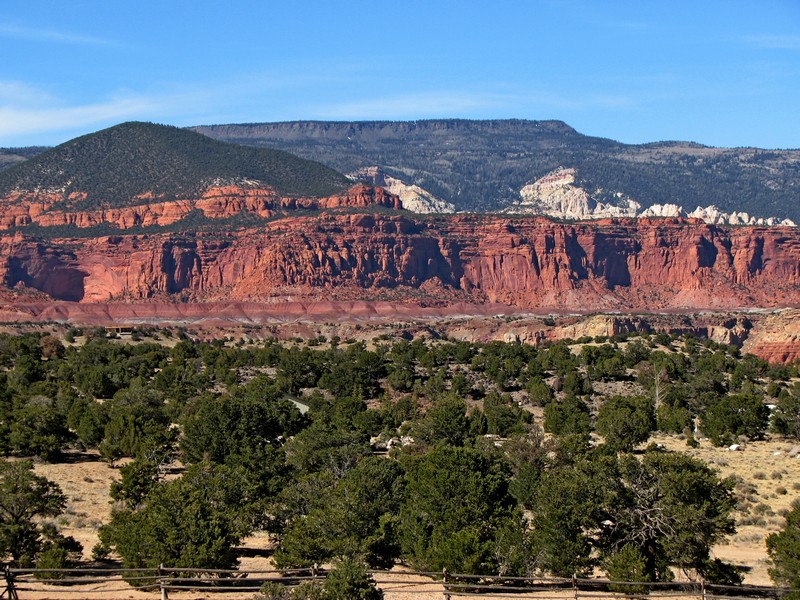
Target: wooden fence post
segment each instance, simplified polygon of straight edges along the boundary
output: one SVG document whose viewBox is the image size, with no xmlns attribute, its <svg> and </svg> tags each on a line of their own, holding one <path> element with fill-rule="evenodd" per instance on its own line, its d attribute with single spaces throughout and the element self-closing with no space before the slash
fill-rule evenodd
<svg viewBox="0 0 800 600">
<path fill-rule="evenodd" d="M 705 583 L 703 578 L 700 579 L 701 589 L 701 598 L 702 600 L 706 600 L 707 597 L 706 592 Z"/>
<path fill-rule="evenodd" d="M 168 590 L 165 586 L 164 575 L 164 566 L 162 562 L 159 566 L 158 570 L 159 584 L 161 596 L 161 600 L 168 600 Z"/>
<path fill-rule="evenodd" d="M 450 600 L 451 596 L 448 587 L 448 573 L 446 568 L 443 568 L 443 596 L 444 600 Z"/>
<path fill-rule="evenodd" d="M 14 575 L 11 571 L 9 565 L 6 565 L 5 569 L 6 591 L 2 594 L 0 594 L 0 599 L 7 595 L 8 600 L 18 600 L 18 595 L 15 587 L 14 580 Z"/>
<path fill-rule="evenodd" d="M 579 594 L 578 596 L 578 591 L 577 574 L 573 572 L 572 581 L 574 593 L 574 600 L 578 600 Z"/>
</svg>

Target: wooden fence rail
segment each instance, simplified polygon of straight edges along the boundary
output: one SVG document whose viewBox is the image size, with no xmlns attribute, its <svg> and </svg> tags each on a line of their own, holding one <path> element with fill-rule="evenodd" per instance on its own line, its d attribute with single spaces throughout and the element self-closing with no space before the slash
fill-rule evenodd
<svg viewBox="0 0 800 600">
<path fill-rule="evenodd" d="M 654 599 L 687 598 L 710 600 L 735 598 L 780 599 L 792 592 L 788 589 L 749 585 L 727 586 L 693 582 L 616 582 L 604 579 L 515 577 L 456 574 L 439 572 L 370 570 L 371 574 L 388 600 L 395 594 L 403 594 L 407 597 L 440 594 L 443 600 L 466 597 L 531 599 L 540 600 L 588 600 L 594 598 L 642 598 L 646 596 Z M 306 581 L 322 581 L 327 573 L 319 568 L 249 571 L 210 569 L 179 569 L 164 567 L 153 569 L 78 568 L 74 569 L 20 569 L 5 566 L 4 571 L 4 587 L 0 587 L 0 600 L 18 600 L 44 593 L 66 598 L 106 598 L 110 595 L 137 590 L 160 593 L 162 600 L 168 600 L 170 592 L 193 592 L 192 598 L 196 598 L 199 591 L 205 597 L 221 594 L 227 597 L 252 598 L 265 582 L 278 582 L 292 589 Z"/>
</svg>

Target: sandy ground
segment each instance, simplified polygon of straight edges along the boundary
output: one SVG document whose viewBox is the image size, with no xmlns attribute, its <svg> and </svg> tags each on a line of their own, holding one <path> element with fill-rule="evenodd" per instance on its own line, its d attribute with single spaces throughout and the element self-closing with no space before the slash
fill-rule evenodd
<svg viewBox="0 0 800 600">
<path fill-rule="evenodd" d="M 100 584 L 81 586 L 57 586 L 47 585 L 37 581 L 21 581 L 18 585 L 18 593 L 21 600 L 62 600 L 66 598 L 72 600 L 85 599 L 148 600 L 159 597 L 159 590 L 145 591 L 135 590 L 122 581 L 112 581 Z M 376 575 L 375 580 L 384 593 L 387 600 L 438 600 L 444 598 L 442 585 L 426 577 L 403 573 L 399 568 L 392 572 Z M 252 598 L 255 594 L 251 592 L 224 593 L 220 592 L 207 593 L 200 591 L 184 592 L 168 591 L 169 599 L 192 600 L 203 598 L 211 598 L 218 600 Z"/>
<path fill-rule="evenodd" d="M 29 584 L 24 581 L 18 588 L 19 598 L 23 600 L 76 600 L 80 599 L 93 600 L 100 598 L 119 600 L 151 600 L 159 597 L 159 589 L 148 592 L 135 590 L 126 586 L 123 582 L 113 582 L 91 586 L 77 586 L 67 587 L 45 586 L 40 583 Z M 395 570 L 389 573 L 382 573 L 375 576 L 377 586 L 383 591 L 385 600 L 448 600 L 459 598 L 475 597 L 476 593 L 466 590 L 461 591 L 451 588 L 447 593 L 441 584 L 424 577 L 405 573 L 400 570 Z M 477 597 L 486 598 L 515 598 L 521 600 L 572 600 L 598 598 L 608 600 L 612 598 L 634 598 L 634 596 L 586 591 L 576 591 L 567 587 L 566 589 L 545 589 L 534 592 L 522 592 L 509 590 L 504 593 L 482 593 Z M 197 600 L 202 599 L 227 600 L 254 599 L 255 594 L 251 592 L 229 593 L 225 592 L 181 591 L 168 591 L 168 598 L 175 600 Z M 654 592 L 648 595 L 649 599 L 668 598 L 693 598 L 699 600 L 705 600 L 698 588 L 696 592 Z"/>
<path fill-rule="evenodd" d="M 700 440 L 700 447 L 695 449 L 687 447 L 685 441 L 673 436 L 654 436 L 651 441 L 664 444 L 667 448 L 680 451 L 703 460 L 725 477 L 733 475 L 737 478 L 736 494 L 739 501 L 735 514 L 737 525 L 737 533 L 730 537 L 727 543 L 716 546 L 713 550 L 714 556 L 746 568 L 745 583 L 756 585 L 772 585 L 767 570 L 769 565 L 765 544 L 766 537 L 784 526 L 785 521 L 782 515 L 800 498 L 800 458 L 789 456 L 790 450 L 797 445 L 794 441 L 784 440 L 750 442 L 737 451 L 714 447 L 708 440 Z"/>
<path fill-rule="evenodd" d="M 745 568 L 745 583 L 757 585 L 771 585 L 767 570 L 769 565 L 764 542 L 767 535 L 783 527 L 783 515 L 800 496 L 800 458 L 789 457 L 789 451 L 796 445 L 790 441 L 779 440 L 749 443 L 738 451 L 713 447 L 707 440 L 701 440 L 699 448 L 690 449 L 680 437 L 658 435 L 649 440 L 704 460 L 722 476 L 734 475 L 738 481 L 736 491 L 739 504 L 735 514 L 738 532 L 725 543 L 714 548 L 713 555 Z M 119 470 L 100 460 L 96 452 L 70 456 L 70 462 L 59 464 L 36 464 L 36 472 L 58 483 L 68 498 L 67 511 L 54 521 L 64 533 L 73 536 L 84 545 L 84 558 L 90 560 L 92 547 L 98 542 L 98 527 L 110 519 L 111 509 L 108 493 L 110 482 L 119 476 Z M 123 582 L 111 582 L 93 586 L 53 587 L 41 592 L 23 591 L 20 598 L 153 598 L 156 594 L 133 590 Z M 401 600 L 413 598 L 443 598 L 442 586 L 428 579 L 396 573 L 379 576 L 379 582 L 389 600 Z M 256 535 L 246 539 L 243 545 L 247 550 L 241 562 L 242 571 L 271 569 L 267 551 L 271 540 L 265 535 Z M 201 598 L 206 596 L 199 592 L 177 594 L 173 592 L 169 597 L 184 598 Z M 212 594 L 213 598 L 249 597 L 253 594 Z M 41 590 L 44 584 L 37 582 L 32 585 Z M 551 597 L 564 595 L 550 592 Z"/>
<path fill-rule="evenodd" d="M 39 463 L 35 465 L 35 472 L 59 484 L 67 499 L 67 508 L 65 513 L 53 520 L 63 533 L 74 537 L 84 546 L 84 558 L 90 559 L 92 547 L 99 542 L 98 533 L 99 526 L 110 521 L 111 505 L 109 494 L 110 484 L 115 478 L 119 478 L 119 470 L 100 460 L 98 452 L 69 455 L 69 462 L 56 464 Z"/>
</svg>

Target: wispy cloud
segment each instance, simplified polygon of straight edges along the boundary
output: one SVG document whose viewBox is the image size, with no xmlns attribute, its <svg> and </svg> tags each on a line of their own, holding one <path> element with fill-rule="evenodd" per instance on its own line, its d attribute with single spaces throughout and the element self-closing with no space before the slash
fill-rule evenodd
<svg viewBox="0 0 800 600">
<path fill-rule="evenodd" d="M 303 87 L 302 82 L 291 80 L 282 82 L 278 79 L 251 78 L 234 87 L 225 83 L 166 84 L 150 90 L 113 90 L 98 99 L 87 101 L 79 99 L 72 100 L 59 96 L 58 91 L 47 87 L 14 80 L 0 80 L 0 146 L 58 143 L 79 132 L 112 125 L 124 120 L 150 120 L 178 125 L 190 125 L 205 122 L 224 122 L 223 116 L 254 119 L 253 110 L 263 110 L 264 100 L 282 89 L 282 85 Z M 246 114 L 242 114 L 242 97 L 247 99 Z M 229 94 L 232 87 L 239 91 L 238 96 Z"/>
<path fill-rule="evenodd" d="M 149 91 L 135 90 L 117 90 L 92 101 L 70 100 L 58 96 L 58 91 L 14 80 L 0 81 L 0 146 L 60 143 L 71 136 L 128 120 L 149 120 L 180 125 L 211 123 L 302 119 L 312 118 L 337 120 L 404 119 L 447 117 L 482 118 L 545 114 L 560 115 L 597 109 L 608 112 L 636 109 L 645 100 L 638 95 L 600 89 L 566 90 L 518 89 L 516 85 L 498 86 L 490 91 L 457 89 L 390 93 L 346 99 L 336 85 L 327 99 L 307 92 L 319 83 L 306 76 L 291 74 L 251 74 L 211 85 L 205 82 L 164 86 Z M 238 94 L 230 95 L 230 89 L 236 89 Z"/>
<path fill-rule="evenodd" d="M 363 99 L 356 101 L 301 107 L 306 113 L 313 113 L 313 118 L 348 119 L 399 119 L 441 116 L 477 115 L 497 113 L 516 114 L 526 114 L 539 109 L 562 110 L 581 110 L 592 107 L 616 109 L 621 108 L 630 108 L 636 104 L 635 100 L 627 96 L 607 94 L 564 95 L 556 93 L 540 92 L 516 93 L 478 93 L 458 91 L 435 92 L 397 95 Z"/>
<path fill-rule="evenodd" d="M 310 107 L 317 117 L 346 119 L 353 118 L 369 119 L 378 118 L 413 118 L 420 115 L 458 114 L 467 111 L 500 107 L 505 103 L 501 97 L 486 95 L 473 95 L 456 92 L 432 92 L 430 93 L 406 94 L 328 104 Z"/>
<path fill-rule="evenodd" d="M 750 35 L 745 38 L 746 43 L 753 46 L 770 49 L 800 50 L 800 36 L 796 35 Z"/>
<path fill-rule="evenodd" d="M 126 120 L 164 119 L 164 115 L 186 112 L 196 94 L 156 94 L 150 95 L 127 91 L 118 91 L 96 102 L 71 102 L 55 96 L 47 90 L 22 82 L 0 80 L 0 146 L 34 143 L 51 143 L 60 139 L 64 135 L 94 127 L 105 126 Z M 44 137 L 47 141 L 37 142 Z"/>
<path fill-rule="evenodd" d="M 30 85 L 23 82 L 11 80 L 5 81 L 0 80 L 0 106 L 11 104 L 23 106 L 39 105 L 53 100 L 45 90 Z"/>
<path fill-rule="evenodd" d="M 0 80 L 0 147 L 24 145 L 61 143 L 70 137 L 128 120 L 145 120 L 176 125 L 191 125 L 226 122 L 230 119 L 243 120 L 270 119 L 253 112 L 263 109 L 263 105 L 249 105 L 243 110 L 237 95 L 231 96 L 228 85 L 214 84 L 159 86 L 158 90 L 143 91 L 135 90 L 116 90 L 95 101 L 70 100 L 59 96 L 54 92 L 22 82 Z M 252 86 L 256 96 L 264 97 L 260 82 Z"/>
<path fill-rule="evenodd" d="M 10 23 L 0 23 L 0 37 L 4 37 L 37 42 L 80 45 L 103 46 L 121 46 L 119 42 L 104 38 L 48 29 L 35 28 L 22 26 Z"/>
<path fill-rule="evenodd" d="M 78 106 L 38 107 L 0 106 L 0 139 L 9 138 L 43 132 L 54 132 L 72 130 L 107 122 L 135 118 L 153 108 L 153 104 L 145 100 L 119 98 L 100 103 Z"/>
</svg>

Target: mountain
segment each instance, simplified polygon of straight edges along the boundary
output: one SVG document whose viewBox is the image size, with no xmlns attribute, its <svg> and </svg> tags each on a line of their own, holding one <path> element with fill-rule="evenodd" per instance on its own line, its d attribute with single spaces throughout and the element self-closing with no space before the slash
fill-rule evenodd
<svg viewBox="0 0 800 600">
<path fill-rule="evenodd" d="M 404 209 L 420 214 L 441 213 L 453 213 L 457 211 L 454 205 L 437 198 L 419 186 L 406 184 L 401 180 L 387 174 L 377 167 L 368 167 L 354 172 L 347 175 L 354 180 L 368 182 L 372 185 L 382 187 L 390 193 L 398 196 Z"/>
<path fill-rule="evenodd" d="M 128 123 L 68 142 L 0 173 L 0 317 L 5 321 L 92 319 L 96 322 L 150 323 L 186 319 L 241 323 L 297 318 L 304 322 L 380 318 L 390 322 L 426 314 L 458 316 L 590 311 L 692 313 L 697 311 L 796 307 L 800 302 L 800 229 L 787 227 L 706 224 L 697 219 L 618 217 L 572 223 L 515 214 L 416 214 L 402 209 L 401 194 L 432 212 L 451 209 L 441 197 L 401 182 L 381 169 L 366 169 L 357 176 L 398 191 L 355 182 L 320 164 L 275 150 L 230 145 L 191 131 L 143 123 Z M 528 201 L 541 202 L 545 196 L 563 207 L 574 205 L 597 211 L 603 203 L 577 190 L 575 170 L 563 169 L 528 188 Z M 781 361 L 800 353 L 797 330 L 786 327 L 783 341 L 763 340 L 764 354 Z M 571 135 L 561 124 L 543 126 L 542 138 L 554 140 Z"/>
<path fill-rule="evenodd" d="M 0 171 L 8 168 L 14 165 L 29 159 L 49 149 L 46 147 L 36 147 L 4 148 L 0 148 Z"/>
<path fill-rule="evenodd" d="M 758 217 L 788 218 L 800 223 L 800 150 L 766 150 L 751 148 L 714 148 L 688 142 L 662 142 L 633 146 L 606 139 L 582 135 L 561 121 L 493 120 L 425 120 L 405 122 L 330 122 L 308 121 L 204 126 L 192 128 L 215 139 L 256 146 L 282 149 L 323 163 L 345 173 L 378 166 L 387 175 L 419 188 L 462 211 L 499 211 L 521 200 L 522 189 L 558 169 L 575 169 L 575 185 L 600 202 L 610 206 L 618 206 L 620 198 L 645 206 L 675 204 L 691 209 L 713 205 L 726 213 L 745 212 Z"/>
<path fill-rule="evenodd" d="M 217 141 L 189 130 L 147 123 L 125 123 L 67 142 L 0 173 L 0 231 L 15 231 L 47 238 L 72 236 L 86 238 L 124 231 L 140 233 L 169 231 L 229 230 L 257 224 L 287 211 L 354 208 L 366 206 L 400 209 L 400 200 L 381 189 L 358 184 L 330 168 L 279 150 L 240 146 Z"/>
<path fill-rule="evenodd" d="M 145 123 L 126 123 L 65 143 L 0 173 L 0 278 L 8 288 L 32 289 L 60 300 L 88 302 L 172 301 L 175 295 L 200 301 L 227 299 L 274 302 L 292 298 L 312 301 L 389 299 L 439 305 L 455 302 L 502 304 L 519 308 L 557 310 L 593 309 L 646 310 L 792 306 L 800 301 L 800 231 L 793 227 L 720 227 L 679 218 L 633 219 L 611 212 L 617 218 L 572 224 L 516 215 L 418 215 L 402 210 L 401 197 L 379 187 L 356 183 L 319 163 L 274 150 L 223 143 L 193 131 Z M 529 198 L 558 200 L 560 207 L 603 208 L 601 204 L 575 190 L 576 170 L 564 168 L 528 187 Z M 572 138 L 576 144 L 614 144 L 581 136 L 561 123 L 511 123 L 513 129 L 536 129 L 539 147 L 557 148 L 559 141 Z M 432 212 L 452 208 L 420 188 L 402 186 L 381 170 L 368 169 L 360 174 L 375 183 L 394 188 Z M 416 136 L 435 129 L 446 140 L 475 125 L 466 121 L 423 122 L 421 132 L 410 124 L 401 124 Z M 375 141 L 385 136 L 374 124 L 350 131 L 354 136 Z M 343 133 L 334 123 L 320 128 L 321 137 L 334 140 Z M 508 131 L 508 122 L 480 122 L 480 127 L 496 126 L 498 140 Z M 307 135 L 307 124 L 298 124 L 297 137 Z M 388 124 L 388 132 L 397 131 L 398 124 Z"/>
<path fill-rule="evenodd" d="M 267 186 L 284 195 L 321 197 L 342 192 L 353 183 L 329 167 L 277 150 L 239 146 L 217 141 L 189 130 L 149 123 L 129 122 L 72 140 L 0 172 L 0 198 L 21 192 L 30 195 L 36 193 L 58 198 L 59 205 L 81 210 L 141 205 L 157 200 L 173 200 L 198 194 L 211 185 Z"/>
</svg>

